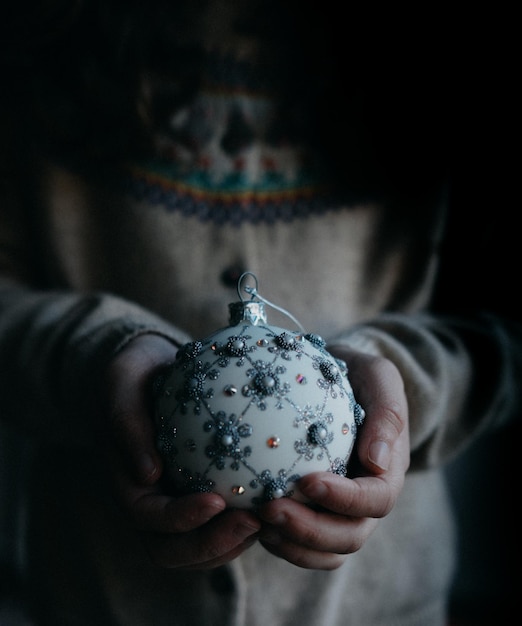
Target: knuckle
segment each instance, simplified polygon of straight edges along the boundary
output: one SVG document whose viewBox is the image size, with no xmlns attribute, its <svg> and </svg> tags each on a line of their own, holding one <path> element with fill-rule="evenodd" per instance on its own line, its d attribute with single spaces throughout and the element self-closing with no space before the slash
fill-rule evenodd
<svg viewBox="0 0 522 626">
<path fill-rule="evenodd" d="M 376 511 L 374 516 L 379 519 L 384 517 L 390 513 L 395 503 L 395 499 L 390 492 L 383 494 L 382 502 L 378 510 Z"/>
<path fill-rule="evenodd" d="M 319 525 L 315 526 L 307 526 L 301 530 L 302 542 L 305 545 L 313 546 L 318 544 L 320 542 L 320 538 Z"/>
<path fill-rule="evenodd" d="M 402 407 L 399 402 L 395 401 L 391 401 L 382 411 L 382 417 L 396 432 L 399 436 L 404 428 L 405 424 L 403 417 L 402 418 L 403 411 Z"/>
<path fill-rule="evenodd" d="M 223 547 L 215 542 L 211 541 L 204 541 L 199 543 L 195 550 L 194 557 L 196 562 L 202 562 L 213 561 L 221 557 L 223 553 Z"/>
</svg>

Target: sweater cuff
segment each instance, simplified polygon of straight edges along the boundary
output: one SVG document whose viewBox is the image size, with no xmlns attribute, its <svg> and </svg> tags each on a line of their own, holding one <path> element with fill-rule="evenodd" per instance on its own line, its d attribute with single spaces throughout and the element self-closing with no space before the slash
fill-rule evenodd
<svg viewBox="0 0 522 626">
<path fill-rule="evenodd" d="M 345 346 L 358 351 L 387 358 L 395 364 L 402 377 L 408 404 L 412 468 L 426 468 L 438 465 L 453 455 L 469 436 L 471 430 L 478 425 L 461 418 L 466 411 L 467 395 L 472 385 L 473 373 L 469 353 L 457 335 L 439 325 L 437 332 L 432 332 L 429 323 L 423 323 L 422 316 L 407 316 L 387 314 L 369 323 L 358 325 L 329 341 L 328 346 Z"/>
</svg>

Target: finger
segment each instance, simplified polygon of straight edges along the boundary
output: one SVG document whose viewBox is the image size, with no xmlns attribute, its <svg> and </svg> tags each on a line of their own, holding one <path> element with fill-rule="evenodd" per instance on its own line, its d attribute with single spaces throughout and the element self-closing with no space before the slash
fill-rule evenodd
<svg viewBox="0 0 522 626">
<path fill-rule="evenodd" d="M 302 477 L 298 484 L 300 492 L 309 500 L 311 507 L 287 498 L 272 501 L 260 508 L 259 513 L 262 519 L 273 524 L 283 524 L 287 522 L 287 517 L 293 514 L 297 517 L 305 517 L 308 510 L 319 507 L 325 511 L 351 518 L 362 517 L 369 517 L 380 518 L 388 514 L 398 498 L 402 486 L 403 474 L 391 477 L 390 474 L 375 476 L 363 476 L 352 479 L 329 472 L 315 472 Z M 298 516 L 295 512 L 294 503 L 306 507 Z M 294 523 L 299 524 L 299 519 L 295 519 Z"/>
<path fill-rule="evenodd" d="M 175 358 L 176 348 L 164 339 L 153 334 L 135 338 L 120 355 L 114 359 L 109 370 L 107 379 L 108 417 L 111 439 L 119 448 L 128 467 L 140 481 L 149 484 L 158 479 L 161 473 L 162 463 L 155 445 L 155 429 L 151 414 L 152 399 L 151 394 L 152 381 L 158 371 Z"/>
<path fill-rule="evenodd" d="M 146 546 L 154 563 L 163 567 L 191 569 L 212 568 L 230 560 L 242 552 L 256 540 L 260 527 L 260 521 L 253 515 L 247 511 L 232 511 L 228 510 L 216 517 L 203 527 L 195 529 L 183 535 L 163 533 L 148 534 L 145 538 Z"/>
<path fill-rule="evenodd" d="M 377 519 L 360 517 L 350 518 L 327 512 L 318 512 L 310 509 L 297 516 L 289 512 L 285 523 L 275 525 L 265 524 L 260 531 L 260 539 L 272 545 L 278 547 L 288 543 L 294 544 L 314 552 L 323 552 L 341 554 L 350 554 L 359 550 L 373 532 L 378 523 Z"/>
<path fill-rule="evenodd" d="M 168 533 L 179 533 L 192 530 L 204 524 L 224 510 L 226 506 L 224 499 L 216 493 L 198 493 L 180 497 L 171 497 L 164 492 L 160 484 L 144 485 L 135 481 L 125 470 L 124 464 L 118 460 L 120 455 L 113 453 L 113 492 L 118 503 L 132 519 L 136 527 L 140 529 Z"/>
<path fill-rule="evenodd" d="M 223 499 L 213 494 L 196 494 L 180 498 L 174 498 L 155 492 L 144 494 L 137 498 L 127 510 L 130 514 L 136 527 L 145 530 L 168 533 L 183 533 L 200 527 L 219 514 L 226 508 Z"/>
<path fill-rule="evenodd" d="M 366 418 L 357 438 L 357 452 L 359 460 L 365 468 L 373 473 L 381 474 L 389 469 L 394 446 L 399 437 L 408 427 L 408 409 L 403 380 L 398 369 L 392 362 L 385 358 L 354 352 L 342 347 L 333 347 L 332 351 L 340 358 L 344 359 L 348 365 L 350 382 L 357 400 L 364 407 Z M 403 459 L 407 465 L 409 461 L 409 452 Z"/>
<path fill-rule="evenodd" d="M 214 569 L 232 561 L 238 557 L 258 541 L 257 537 L 248 537 L 245 541 L 229 552 L 213 559 L 199 563 L 192 563 L 180 566 L 177 568 L 185 571 L 196 570 L 205 570 Z"/>
<path fill-rule="evenodd" d="M 330 571 L 339 568 L 345 561 L 348 555 L 326 552 L 318 552 L 299 545 L 283 542 L 276 545 L 260 540 L 261 544 L 268 552 L 293 564 L 299 567 L 309 569 Z"/>
</svg>

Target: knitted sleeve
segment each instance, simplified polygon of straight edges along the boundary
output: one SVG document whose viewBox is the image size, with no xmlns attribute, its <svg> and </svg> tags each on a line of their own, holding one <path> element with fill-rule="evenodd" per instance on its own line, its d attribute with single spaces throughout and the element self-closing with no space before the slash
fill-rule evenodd
<svg viewBox="0 0 522 626">
<path fill-rule="evenodd" d="M 520 415 L 522 404 L 519 382 L 522 374 L 522 328 L 517 323 L 485 313 L 467 317 L 445 317 L 428 314 L 407 315 L 399 314 L 384 314 L 372 321 L 356 326 L 330 342 L 330 346 L 343 345 L 390 359 L 399 369 L 404 381 L 409 408 L 411 447 L 411 467 L 415 469 L 430 467 L 445 462 L 485 431 L 502 427 Z"/>
<path fill-rule="evenodd" d="M 12 285 L 0 289 L 0 416 L 33 436 L 79 443 L 88 442 L 92 435 L 92 416 L 87 413 L 105 363 L 132 338 L 144 333 L 160 334 L 176 345 L 180 345 L 189 339 L 184 334 L 143 308 L 117 297 L 103 293 L 79 294 L 33 291 Z"/>
<path fill-rule="evenodd" d="M 147 310 L 133 303 L 107 293 L 84 293 L 58 287 L 58 280 L 53 290 L 39 274 L 45 252 L 40 247 L 39 222 L 28 209 L 28 193 L 35 193 L 26 167 L 19 167 L 11 152 L 1 149 L 0 154 L 0 420 L 31 436 L 48 438 L 52 441 L 61 440 L 83 442 L 92 437 L 92 419 L 89 410 L 104 365 L 113 354 L 135 336 L 145 333 L 158 333 L 177 345 L 187 342 L 187 336 Z M 5 137 L 5 127 L 0 125 L 0 137 Z M 3 145 L 17 145 L 15 139 Z"/>
</svg>

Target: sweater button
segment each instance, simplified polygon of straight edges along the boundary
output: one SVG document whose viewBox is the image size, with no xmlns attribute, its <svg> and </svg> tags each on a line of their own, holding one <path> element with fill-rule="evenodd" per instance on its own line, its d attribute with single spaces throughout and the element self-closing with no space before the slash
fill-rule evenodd
<svg viewBox="0 0 522 626">
<path fill-rule="evenodd" d="M 221 274 L 220 277 L 222 284 L 227 287 L 237 287 L 238 281 L 241 276 L 245 271 L 242 266 L 238 264 L 234 264 L 224 269 Z"/>
</svg>

